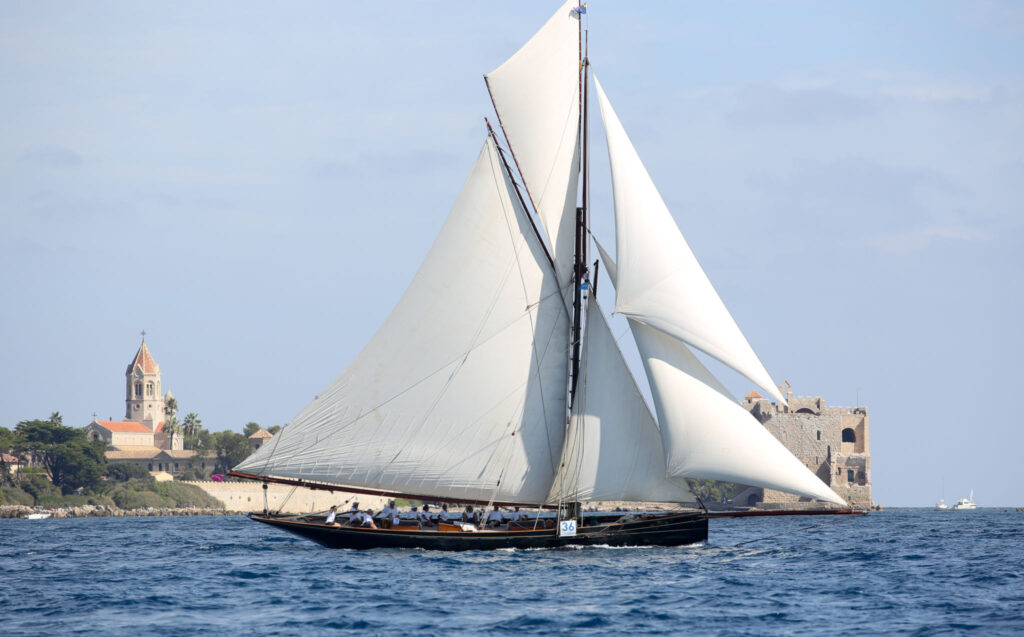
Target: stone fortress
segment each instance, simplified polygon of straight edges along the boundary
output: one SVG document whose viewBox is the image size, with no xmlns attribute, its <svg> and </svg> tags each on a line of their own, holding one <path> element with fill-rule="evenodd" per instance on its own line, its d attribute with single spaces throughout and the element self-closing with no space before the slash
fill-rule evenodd
<svg viewBox="0 0 1024 637">
<path fill-rule="evenodd" d="M 779 386 L 789 406 L 776 404 L 754 392 L 747 395 L 741 404 L 818 477 L 856 509 L 872 509 L 869 440 L 869 421 L 866 407 L 828 407 L 821 397 L 794 396 L 787 380 Z M 752 489 L 741 493 L 736 504 L 754 505 L 768 509 L 801 508 L 797 503 L 810 502 L 807 498 L 767 489 Z"/>
</svg>

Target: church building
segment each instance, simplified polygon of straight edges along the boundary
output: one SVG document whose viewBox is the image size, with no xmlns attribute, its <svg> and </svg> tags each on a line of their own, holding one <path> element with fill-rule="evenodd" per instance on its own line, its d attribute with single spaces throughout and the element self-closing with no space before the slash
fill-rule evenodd
<svg viewBox="0 0 1024 637">
<path fill-rule="evenodd" d="M 161 371 L 147 346 L 143 335 L 142 343 L 125 371 L 125 420 L 98 420 L 97 414 L 93 414 L 93 421 L 86 426 L 87 435 L 92 439 L 101 439 L 113 448 L 106 453 L 108 461 L 127 461 L 142 465 L 150 471 L 165 471 L 172 474 L 179 472 L 196 452 L 183 449 L 183 438 L 180 432 L 163 430 L 167 419 L 167 403 L 173 396 L 170 392 L 162 393 L 162 382 Z"/>
</svg>

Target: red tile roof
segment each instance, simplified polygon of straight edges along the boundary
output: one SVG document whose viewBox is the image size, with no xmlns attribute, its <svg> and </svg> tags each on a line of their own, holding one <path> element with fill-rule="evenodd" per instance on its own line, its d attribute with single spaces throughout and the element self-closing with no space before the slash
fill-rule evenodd
<svg viewBox="0 0 1024 637">
<path fill-rule="evenodd" d="M 144 340 L 143 341 L 137 353 L 128 367 L 126 373 L 131 373 L 137 365 L 142 368 L 143 373 L 148 374 L 158 373 L 159 369 Z"/>
<path fill-rule="evenodd" d="M 268 430 L 261 428 L 253 434 L 248 437 L 251 439 L 268 439 L 274 437 Z"/>
<path fill-rule="evenodd" d="M 145 427 L 142 423 L 133 421 L 94 421 L 99 425 L 107 429 L 112 432 L 127 433 L 152 433 L 149 429 Z"/>
<path fill-rule="evenodd" d="M 159 422 L 156 426 L 154 432 L 157 433 L 161 433 L 163 432 L 164 422 Z"/>
<path fill-rule="evenodd" d="M 760 394 L 755 391 L 752 391 L 746 395 L 745 398 L 748 399 L 761 399 L 762 397 Z"/>
</svg>

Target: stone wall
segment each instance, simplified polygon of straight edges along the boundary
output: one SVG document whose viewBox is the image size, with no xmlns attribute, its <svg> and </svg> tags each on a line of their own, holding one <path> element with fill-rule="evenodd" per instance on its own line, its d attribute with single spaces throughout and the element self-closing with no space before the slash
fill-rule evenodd
<svg viewBox="0 0 1024 637">
<path fill-rule="evenodd" d="M 325 511 L 333 504 L 347 510 L 352 501 L 359 501 L 361 509 L 371 508 L 378 512 L 386 503 L 387 498 L 355 494 L 339 491 L 334 492 L 296 487 L 294 493 L 287 497 L 294 487 L 278 484 L 268 484 L 267 497 L 270 510 L 275 511 L 284 504 L 283 513 L 307 513 Z M 263 484 L 258 482 L 248 481 L 233 482 L 195 481 L 186 481 L 182 483 L 196 486 L 223 503 L 227 509 L 244 512 L 262 512 L 264 507 Z"/>
<path fill-rule="evenodd" d="M 866 408 L 828 407 L 821 397 L 794 396 L 786 382 L 780 388 L 789 405 L 782 407 L 752 392 L 742 403 L 769 431 L 826 484 L 855 508 L 872 508 L 869 435 L 869 422 Z M 763 503 L 769 508 L 788 503 L 792 504 L 810 502 L 808 498 L 766 489 L 763 492 Z M 853 437 L 852 441 L 844 441 L 844 431 L 847 438 Z"/>
</svg>

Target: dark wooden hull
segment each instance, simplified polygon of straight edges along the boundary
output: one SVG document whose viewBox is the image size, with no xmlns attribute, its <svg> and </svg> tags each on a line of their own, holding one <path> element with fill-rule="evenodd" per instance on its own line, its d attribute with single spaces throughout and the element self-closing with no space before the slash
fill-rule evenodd
<svg viewBox="0 0 1024 637">
<path fill-rule="evenodd" d="M 707 517 L 700 513 L 683 513 L 657 514 L 626 522 L 580 527 L 575 537 L 558 537 L 556 529 L 518 530 L 482 530 L 474 532 L 441 532 L 431 529 L 398 530 L 327 526 L 318 522 L 305 521 L 296 517 L 282 517 L 252 514 L 250 518 L 312 540 L 326 547 L 352 549 L 398 548 L 452 551 L 475 550 L 550 548 L 587 545 L 632 546 L 678 546 L 706 541 L 708 534 Z"/>
</svg>

